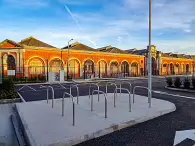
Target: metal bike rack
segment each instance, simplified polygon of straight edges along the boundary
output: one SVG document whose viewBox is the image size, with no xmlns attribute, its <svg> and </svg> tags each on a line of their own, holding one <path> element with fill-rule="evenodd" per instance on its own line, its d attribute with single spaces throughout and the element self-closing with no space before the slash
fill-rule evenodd
<svg viewBox="0 0 195 146">
<path fill-rule="evenodd" d="M 106 85 L 106 97 L 107 95 L 107 88 L 108 84 L 114 85 L 116 90 L 117 86 L 116 83 L 111 82 L 107 82 Z M 116 93 L 117 95 L 117 92 Z"/>
<path fill-rule="evenodd" d="M 62 100 L 62 116 L 64 116 L 64 99 L 65 95 L 71 96 L 70 97 L 68 97 L 72 99 L 73 109 L 73 127 L 75 124 L 75 105 L 74 100 L 72 95 L 67 92 L 64 92 Z"/>
<path fill-rule="evenodd" d="M 122 81 L 118 80 L 120 81 L 116 81 L 116 83 L 119 82 L 120 84 L 120 88 L 121 88 L 121 84 L 122 85 L 121 83 L 127 84 L 129 84 L 129 90 L 131 94 L 132 90 L 132 84 L 130 82 L 126 81 Z M 120 94 L 121 94 L 121 90 L 120 90 Z"/>
<path fill-rule="evenodd" d="M 76 84 L 72 85 L 70 87 L 70 95 L 72 95 L 72 87 L 76 87 L 77 91 L 77 105 L 79 102 L 79 98 L 78 100 L 79 96 L 79 92 L 78 85 Z"/>
<path fill-rule="evenodd" d="M 47 102 L 48 104 L 48 97 L 49 93 L 48 92 L 49 92 L 49 88 L 51 88 L 52 92 L 52 109 L 54 106 L 54 90 L 52 86 L 45 86 L 41 85 L 40 88 L 47 88 Z"/>
<path fill-rule="evenodd" d="M 129 95 L 129 112 L 131 112 L 131 94 L 129 90 L 125 88 L 116 88 L 114 92 L 114 107 L 116 107 L 116 98 L 115 93 L 118 89 L 119 90 L 127 91 Z"/>
<path fill-rule="evenodd" d="M 37 91 L 35 89 L 27 85 L 25 85 L 21 87 L 18 91 L 20 91 L 25 87 L 27 87 L 35 91 Z"/>
<path fill-rule="evenodd" d="M 89 97 L 90 99 L 91 91 L 91 85 L 95 85 L 96 86 L 98 91 L 99 91 L 99 86 L 98 83 L 90 83 L 89 90 Z M 99 100 L 99 92 L 98 93 L 98 102 Z"/>
<path fill-rule="evenodd" d="M 136 88 L 140 88 L 147 89 L 149 94 L 151 95 L 151 89 L 150 91 L 147 87 L 139 86 L 135 86 L 133 90 L 133 104 L 135 101 L 135 90 Z M 149 108 L 151 108 L 151 100 L 148 95 L 148 98 Z"/>
<path fill-rule="evenodd" d="M 105 118 L 107 118 L 107 98 L 106 94 L 102 91 L 98 90 L 94 90 L 92 91 L 91 102 L 91 111 L 93 111 L 93 98 L 94 92 L 96 92 L 104 94 L 105 100 Z"/>
</svg>

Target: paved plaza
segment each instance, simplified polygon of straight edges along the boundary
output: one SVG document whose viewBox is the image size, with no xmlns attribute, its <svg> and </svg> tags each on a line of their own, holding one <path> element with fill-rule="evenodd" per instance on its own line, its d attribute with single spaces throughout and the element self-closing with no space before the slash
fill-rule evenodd
<svg viewBox="0 0 195 146">
<path fill-rule="evenodd" d="M 153 77 L 152 98 L 152 102 L 158 99 L 172 103 L 176 106 L 176 111 L 161 116 L 144 122 L 139 120 L 135 125 L 130 122 L 122 129 L 118 130 L 116 125 L 110 133 L 109 129 L 106 133 L 101 134 L 101 132 L 95 135 L 91 135 L 80 138 L 74 143 L 80 146 L 89 146 L 93 145 L 102 146 L 127 146 L 125 145 L 134 146 L 173 146 L 175 142 L 175 146 L 193 146 L 195 143 L 192 133 L 195 128 L 194 120 L 195 122 L 195 109 L 194 111 L 195 103 L 195 95 L 192 93 L 168 90 L 164 88 L 166 85 L 165 78 Z M 92 115 L 93 118 L 85 118 L 83 121 L 94 121 L 87 125 L 92 128 L 89 128 L 86 133 L 94 132 L 95 126 L 90 124 L 97 121 L 98 116 L 105 124 L 99 124 L 99 129 L 107 127 L 111 121 L 115 119 L 120 124 L 127 121 L 129 116 L 124 116 L 127 120 L 122 120 L 121 118 L 117 118 L 118 115 L 123 116 L 113 108 L 113 98 L 109 98 L 108 103 L 110 102 L 111 107 L 108 106 L 108 116 L 105 122 L 104 114 L 104 98 L 102 94 L 100 100 L 97 105 L 102 105 L 102 107 L 94 106 L 93 112 L 90 111 L 90 101 L 88 96 L 89 92 L 89 85 L 94 82 L 86 83 L 81 83 L 84 81 L 79 81 L 79 100 L 79 104 L 75 106 L 75 126 L 72 126 L 72 116 L 66 113 L 72 114 L 72 107 L 70 98 L 64 99 L 70 101 L 65 103 L 64 117 L 60 116 L 62 111 L 60 102 L 64 92 L 69 92 L 69 87 L 76 83 L 63 83 L 60 85 L 59 83 L 49 84 L 29 84 L 28 86 L 20 85 L 16 86 L 17 89 L 26 103 L 22 103 L 19 109 L 28 108 L 25 112 L 25 116 L 29 117 L 31 114 L 33 123 L 39 122 L 40 129 L 49 123 L 52 130 L 56 127 L 54 123 L 59 123 L 66 120 L 72 128 L 81 125 L 77 121 L 82 121 L 80 115 L 85 111 L 85 115 Z M 132 84 L 132 89 L 136 86 L 142 86 L 147 87 L 147 78 L 131 78 L 126 80 Z M 147 103 L 142 105 L 148 106 L 147 100 L 148 93 L 146 89 L 137 88 L 135 93 L 144 99 L 143 102 Z M 49 86 L 53 87 L 55 93 L 54 94 L 55 99 L 54 108 L 51 107 L 52 92 L 49 88 L 48 96 L 50 100 L 50 104 L 46 104 L 47 90 L 44 86 Z M 61 121 L 54 121 L 43 117 L 48 116 L 50 112 L 56 115 L 57 118 L 61 117 Z M 135 100 L 135 104 L 132 104 L 132 111 L 130 114 L 128 111 L 128 100 L 121 109 L 127 108 L 126 109 L 127 114 L 133 115 L 134 110 L 133 107 L 137 104 L 136 97 Z M 120 102 L 116 102 L 116 109 L 118 109 L 123 101 L 129 98 L 119 98 L 118 96 L 116 101 L 122 100 Z M 108 95 L 114 92 L 115 86 L 109 84 L 108 89 Z M 72 88 L 72 95 L 76 98 L 75 101 L 77 104 L 77 92 L 76 88 Z M 105 83 L 99 84 L 99 89 L 105 92 Z M 53 141 L 62 139 L 63 134 L 58 137 L 54 137 Z M 54 135 L 59 132 L 65 132 L 60 129 L 50 134 Z M 124 88 L 129 89 L 129 84 L 125 84 L 121 86 Z M 97 86 L 91 86 L 91 90 L 97 90 Z M 44 116 L 37 118 L 33 118 L 39 114 Z M 70 107 L 70 112 L 67 111 L 66 107 Z M 45 123 L 39 121 L 47 119 Z M 94 96 L 94 101 L 97 101 L 97 97 Z M 83 106 L 85 102 L 89 106 Z M 148 111 L 142 110 L 143 114 Z M 122 91 L 122 95 L 125 94 L 127 93 Z M 80 99 L 80 98 L 86 96 L 88 97 Z M 113 114 L 109 113 L 113 110 Z M 84 126 L 80 126 L 84 130 Z M 40 134 L 38 139 L 42 137 Z M 67 142 L 66 138 L 63 142 Z M 48 132 L 49 128 L 45 130 Z M 47 110 L 46 114 L 43 113 Z M 67 125 L 63 123 L 64 126 Z M 130 123 L 130 126 L 127 125 Z"/>
<path fill-rule="evenodd" d="M 23 124 L 25 125 L 25 130 L 27 131 L 29 140 L 32 145 L 74 145 L 87 140 L 99 137 L 112 132 L 143 122 L 168 113 L 172 112 L 176 110 L 176 108 L 174 104 L 170 102 L 157 99 L 152 99 L 152 104 L 150 109 L 149 107 L 148 100 L 146 97 L 138 95 L 135 96 L 135 102 L 133 105 L 131 99 L 131 112 L 129 112 L 129 95 L 122 93 L 121 95 L 119 92 L 116 101 L 116 108 L 113 104 L 114 97 L 113 93 L 108 93 L 107 100 L 107 110 L 106 112 L 107 118 L 105 118 L 105 101 L 104 96 L 100 93 L 100 98 L 98 103 L 98 96 L 97 94 L 93 96 L 93 111 L 91 111 L 91 97 L 85 96 L 79 96 L 79 103 L 75 105 L 75 124 L 73 127 L 73 106 L 72 101 L 69 97 L 65 99 L 65 112 L 63 117 L 62 114 L 62 99 L 54 100 L 54 108 L 52 108 L 51 99 L 48 105 L 46 100 L 30 102 L 26 103 L 17 103 L 16 105 Z M 77 100 L 75 96 L 74 100 L 75 104 Z"/>
</svg>

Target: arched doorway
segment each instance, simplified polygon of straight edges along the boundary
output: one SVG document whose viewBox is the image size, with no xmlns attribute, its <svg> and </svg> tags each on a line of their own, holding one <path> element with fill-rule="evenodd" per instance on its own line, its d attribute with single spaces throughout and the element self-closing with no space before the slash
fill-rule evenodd
<svg viewBox="0 0 195 146">
<path fill-rule="evenodd" d="M 190 71 L 190 67 L 189 64 L 186 64 L 186 73 L 187 75 Z"/>
<path fill-rule="evenodd" d="M 99 77 L 103 77 L 107 76 L 107 63 L 103 60 L 102 60 L 98 62 L 98 71 Z"/>
<path fill-rule="evenodd" d="M 74 59 L 73 59 L 69 61 L 69 74 L 70 78 L 76 78 L 80 77 L 80 64 L 78 60 Z"/>
<path fill-rule="evenodd" d="M 162 69 L 163 75 L 167 75 L 168 73 L 168 68 L 167 70 L 168 66 L 167 63 L 164 63 Z"/>
<path fill-rule="evenodd" d="M 179 68 L 179 64 L 178 63 L 175 65 L 175 69 L 174 70 L 176 75 L 178 75 L 180 72 Z"/>
<path fill-rule="evenodd" d="M 13 55 L 7 54 L 6 53 L 3 57 L 3 75 L 5 76 L 10 75 L 8 71 L 9 70 L 16 70 L 16 61 Z M 11 75 L 15 75 L 13 73 L 13 71 Z"/>
<path fill-rule="evenodd" d="M 129 65 L 127 61 L 123 61 L 125 62 L 122 62 L 121 67 L 121 72 L 125 78 L 126 75 L 127 76 L 129 76 Z"/>
<path fill-rule="evenodd" d="M 16 70 L 16 63 L 15 59 L 12 55 L 8 55 L 7 61 L 8 69 L 9 70 Z"/>
<path fill-rule="evenodd" d="M 156 60 L 153 56 L 152 58 L 152 75 L 157 75 L 157 65 Z"/>
<path fill-rule="evenodd" d="M 137 62 L 133 62 L 131 65 L 131 75 L 134 76 L 138 76 L 138 63 Z"/>
<path fill-rule="evenodd" d="M 110 75 L 113 76 L 117 76 L 119 71 L 118 70 L 118 64 L 115 60 L 115 62 L 112 62 L 110 65 Z"/>
<path fill-rule="evenodd" d="M 59 72 L 61 69 L 61 60 L 57 58 L 56 58 L 52 60 L 51 60 L 49 64 L 50 68 L 49 71 L 52 72 L 59 73 Z"/>
<path fill-rule="evenodd" d="M 49 72 L 51 72 L 56 73 L 55 78 L 56 81 L 59 81 L 60 79 L 60 71 L 63 65 L 62 64 L 61 59 L 57 58 L 56 58 L 52 60 L 51 60 L 49 64 Z"/>
<path fill-rule="evenodd" d="M 84 79 L 88 78 L 92 78 L 91 77 L 94 73 L 94 62 L 91 60 L 86 60 L 84 63 Z"/>
<path fill-rule="evenodd" d="M 174 67 L 172 62 L 170 65 L 170 70 L 169 68 L 170 72 L 170 75 L 173 75 L 174 73 Z"/>
<path fill-rule="evenodd" d="M 30 76 L 39 75 L 45 75 L 45 66 L 44 62 L 41 58 L 37 57 L 36 57 L 34 58 L 33 58 L 30 60 L 28 66 L 29 64 L 29 74 Z"/>
</svg>

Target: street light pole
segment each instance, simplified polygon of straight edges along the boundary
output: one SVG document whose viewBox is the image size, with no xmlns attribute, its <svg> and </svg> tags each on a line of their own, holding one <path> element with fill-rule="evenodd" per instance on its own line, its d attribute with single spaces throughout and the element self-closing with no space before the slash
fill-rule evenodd
<svg viewBox="0 0 195 146">
<path fill-rule="evenodd" d="M 61 50 L 61 70 L 63 70 L 63 66 L 62 59 L 62 48 Z"/>
<path fill-rule="evenodd" d="M 152 0 L 149 0 L 149 41 L 148 56 L 148 89 L 151 91 L 152 91 L 152 78 L 151 69 L 152 71 L 151 67 L 152 69 L 151 58 L 151 46 L 152 32 L 151 33 L 152 25 Z M 151 101 L 152 93 L 153 92 L 148 92 L 149 104 L 150 109 L 151 107 Z"/>
<path fill-rule="evenodd" d="M 68 55 L 67 68 L 67 81 L 69 78 L 69 63 L 70 55 L 69 46 L 70 42 L 74 39 L 72 39 L 68 41 Z"/>
</svg>

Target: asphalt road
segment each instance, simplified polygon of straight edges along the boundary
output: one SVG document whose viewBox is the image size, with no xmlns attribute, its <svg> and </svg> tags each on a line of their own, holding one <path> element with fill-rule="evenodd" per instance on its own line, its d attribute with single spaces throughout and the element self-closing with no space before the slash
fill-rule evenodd
<svg viewBox="0 0 195 146">
<path fill-rule="evenodd" d="M 94 139 L 85 142 L 77 145 L 80 146 L 92 146 L 90 145 L 99 146 L 173 146 L 174 139 L 176 131 L 183 130 L 195 129 L 195 99 L 187 99 L 176 95 L 195 97 L 194 93 L 179 92 L 175 91 L 171 91 L 163 88 L 166 84 L 164 79 L 160 79 L 156 78 L 158 79 L 153 79 L 153 90 L 158 91 L 169 93 L 169 95 L 165 94 L 153 93 L 152 97 L 155 98 L 167 100 L 175 104 L 177 109 L 176 111 L 171 113 L 154 119 L 119 131 Z M 31 91 L 27 88 L 20 92 L 25 100 L 29 101 L 40 100 L 46 100 L 46 90 L 40 91 Z M 133 86 L 147 86 L 147 80 L 143 79 L 137 79 L 135 80 L 131 80 Z M 65 90 L 59 89 L 59 87 L 55 87 L 55 98 L 61 98 L 63 93 Z M 143 89 L 137 89 L 135 94 L 143 95 L 147 96 L 147 91 Z M 79 95 L 84 95 L 88 94 L 88 88 L 83 87 Z M 108 91 L 111 92 L 113 91 L 113 87 L 109 87 Z M 185 144 L 181 146 L 190 146 L 193 145 Z M 100 87 L 101 91 L 105 89 L 105 87 Z M 39 87 L 35 86 L 36 90 L 39 90 Z M 75 97 L 77 92 L 73 92 Z M 128 88 L 127 84 L 125 87 Z"/>
</svg>

